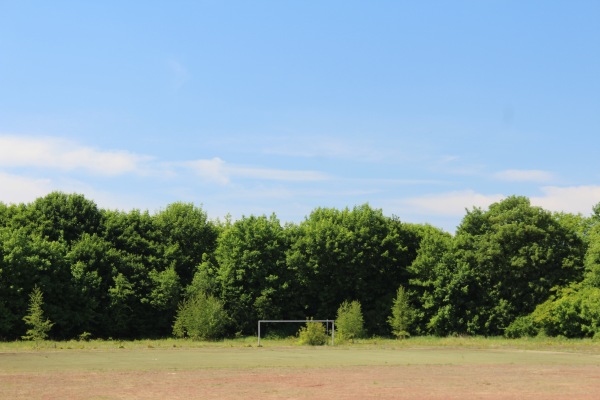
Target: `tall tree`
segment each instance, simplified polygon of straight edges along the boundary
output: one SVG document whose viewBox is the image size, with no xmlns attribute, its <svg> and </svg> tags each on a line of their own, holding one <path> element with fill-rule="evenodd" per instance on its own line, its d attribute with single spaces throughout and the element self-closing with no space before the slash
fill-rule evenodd
<svg viewBox="0 0 600 400">
<path fill-rule="evenodd" d="M 74 325 L 73 302 L 73 293 L 71 283 L 71 276 L 68 266 L 65 262 L 66 247 L 63 242 L 49 241 L 36 234 L 30 234 L 26 228 L 19 228 L 11 230 L 0 229 L 1 248 L 0 253 L 2 257 L 0 263 L 1 275 L 0 296 L 4 298 L 4 307 L 7 314 L 2 320 L 6 331 L 0 335 L 12 338 L 20 336 L 25 329 L 24 324 L 20 320 L 27 307 L 26 294 L 31 292 L 36 285 L 43 291 L 46 297 L 46 311 L 50 319 L 56 323 L 56 330 L 59 338 L 71 334 Z"/>
<path fill-rule="evenodd" d="M 245 217 L 225 227 L 218 241 L 218 245 L 215 253 L 218 266 L 217 279 L 220 286 L 221 295 L 238 331 L 249 333 L 254 331 L 257 319 L 275 319 L 284 317 L 284 310 L 290 277 L 285 265 L 285 252 L 288 246 L 284 229 L 274 214 L 269 217 L 263 216 L 255 216 Z"/>
<path fill-rule="evenodd" d="M 181 280 L 182 285 L 187 286 L 191 281 L 197 266 L 202 262 L 203 254 L 210 254 L 214 251 L 218 232 L 214 224 L 208 221 L 207 214 L 201 209 L 190 203 L 175 202 L 169 205 L 155 216 L 155 223 L 160 233 L 159 243 L 163 246 L 162 256 L 169 266 L 174 267 Z"/>
<path fill-rule="evenodd" d="M 108 331 L 111 321 L 107 311 L 110 305 L 109 291 L 115 275 L 121 269 L 123 254 L 115 248 L 113 244 L 95 234 L 83 234 L 79 240 L 73 244 L 65 258 L 70 267 L 74 298 L 73 305 L 76 316 L 74 330 L 79 334 L 87 332 L 97 337 L 109 337 Z"/>
<path fill-rule="evenodd" d="M 409 268 L 410 277 L 408 293 L 413 307 L 413 329 L 416 334 L 428 334 L 432 333 L 443 335 L 460 329 L 463 320 L 453 312 L 461 300 L 457 295 L 462 293 L 469 288 L 465 285 L 469 278 L 469 270 L 458 271 L 453 252 L 454 241 L 450 234 L 432 226 L 426 225 L 419 228 L 420 241 L 416 257 Z"/>
<path fill-rule="evenodd" d="M 538 207 L 531 206 L 529 200 L 523 197 L 511 197 L 491 205 L 487 212 L 477 209 L 468 212 L 458 229 L 454 241 L 455 276 L 464 276 L 464 281 L 456 285 L 447 285 L 448 295 L 461 299 L 448 307 L 452 310 L 447 316 L 462 322 L 461 329 L 468 333 L 490 335 L 500 334 L 516 317 L 530 313 L 535 307 L 549 297 L 553 287 L 567 285 L 582 278 L 584 245 L 581 238 L 574 232 L 567 229 L 550 213 Z M 441 308 L 437 318 L 446 319 Z"/>
<path fill-rule="evenodd" d="M 297 291 L 304 315 L 319 318 L 331 318 L 335 315 L 338 305 L 345 300 L 357 299 L 363 307 L 366 329 L 372 333 L 384 333 L 387 329 L 387 311 L 398 286 L 405 283 L 408 278 L 407 269 L 411 262 L 416 250 L 409 247 L 412 242 L 412 232 L 396 219 L 384 217 L 381 211 L 372 208 L 368 205 L 362 205 L 351 210 L 347 209 L 342 210 L 319 208 L 313 211 L 308 218 L 299 225 L 287 258 L 289 266 L 294 270 L 300 285 Z"/>
<path fill-rule="evenodd" d="M 590 219 L 589 218 L 591 227 L 588 232 L 587 239 L 588 246 L 586 250 L 584 265 L 585 263 L 585 283 L 596 288 L 600 288 L 600 202 L 593 207 L 593 213 Z"/>
<path fill-rule="evenodd" d="M 29 209 L 30 213 L 29 218 L 31 223 L 40 236 L 50 241 L 56 241 L 63 240 L 68 243 L 75 241 L 84 233 L 92 234 L 97 233 L 101 230 L 102 222 L 102 215 L 96 204 L 92 201 L 86 199 L 83 195 L 77 194 L 66 194 L 59 192 L 53 192 L 44 197 L 36 199 Z"/>
<path fill-rule="evenodd" d="M 110 313 L 107 334 L 114 337 L 135 337 L 141 335 L 149 337 L 162 336 L 169 333 L 181 292 L 181 279 L 176 268 L 181 266 L 182 260 L 178 245 L 172 245 L 174 239 L 169 235 L 179 228 L 177 219 L 171 217 L 170 228 L 166 228 L 167 222 L 158 215 L 152 216 L 146 211 L 133 210 L 127 213 L 115 211 L 105 212 L 105 237 L 113 246 L 112 252 L 118 255 L 118 262 L 114 266 L 107 294 Z M 195 237 L 194 232 L 190 232 L 191 239 Z"/>
</svg>

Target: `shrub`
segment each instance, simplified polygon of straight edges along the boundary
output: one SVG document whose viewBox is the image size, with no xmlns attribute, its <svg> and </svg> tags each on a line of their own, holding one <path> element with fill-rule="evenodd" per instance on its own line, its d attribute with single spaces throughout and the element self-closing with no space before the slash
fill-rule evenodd
<svg viewBox="0 0 600 400">
<path fill-rule="evenodd" d="M 337 316 L 335 324 L 337 335 L 341 340 L 351 340 L 362 337 L 364 330 L 364 322 L 361 308 L 361 304 L 357 301 L 347 302 L 349 301 L 344 301 L 340 306 L 337 312 Z"/>
<path fill-rule="evenodd" d="M 540 331 L 539 327 L 537 327 L 533 318 L 530 314 L 526 316 L 518 317 L 504 330 L 505 337 L 510 338 L 530 337 L 534 337 L 538 335 Z"/>
<path fill-rule="evenodd" d="M 531 314 L 515 319 L 505 330 L 505 336 L 509 337 L 532 336 L 543 334 L 551 336 L 578 337 L 594 337 L 600 330 L 600 289 L 595 287 L 573 286 L 559 291 L 556 296 L 537 306 Z"/>
<path fill-rule="evenodd" d="M 178 337 L 189 337 L 195 340 L 204 339 L 213 339 L 217 338 L 223 334 L 229 319 L 223 307 L 223 303 L 219 299 L 201 292 L 182 302 L 179 306 L 173 328 L 173 334 Z"/>
<path fill-rule="evenodd" d="M 328 337 L 327 338 L 326 329 L 323 323 L 308 321 L 307 319 L 306 325 L 299 330 L 298 334 L 299 338 L 298 343 L 302 345 L 326 345 Z"/>
</svg>

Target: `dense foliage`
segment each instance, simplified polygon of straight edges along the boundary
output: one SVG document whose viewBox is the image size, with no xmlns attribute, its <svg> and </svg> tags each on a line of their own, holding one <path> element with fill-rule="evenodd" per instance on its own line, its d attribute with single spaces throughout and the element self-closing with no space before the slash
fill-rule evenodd
<svg viewBox="0 0 600 400">
<path fill-rule="evenodd" d="M 307 320 L 306 325 L 300 328 L 298 335 L 298 343 L 302 345 L 310 345 L 314 346 L 319 345 L 323 345 L 327 344 L 328 336 L 326 332 L 326 328 L 324 324 L 320 322 L 312 322 L 312 320 Z"/>
<path fill-rule="evenodd" d="M 398 290 L 391 309 L 391 313 L 388 318 L 388 322 L 392 330 L 392 334 L 398 338 L 405 338 L 409 336 L 409 329 L 413 316 L 413 312 L 409 303 L 408 295 L 401 285 Z"/>
<path fill-rule="evenodd" d="M 173 328 L 173 334 L 178 337 L 189 337 L 196 340 L 201 339 L 212 339 L 220 337 L 224 333 L 228 320 L 226 313 L 220 300 L 201 292 L 199 292 L 181 303 L 178 309 Z"/>
<path fill-rule="evenodd" d="M 33 291 L 30 295 L 29 312 L 23 319 L 30 328 L 22 338 L 25 340 L 31 340 L 38 341 L 46 339 L 53 324 L 50 320 L 44 319 L 44 314 L 42 309 L 43 301 L 43 295 L 39 288 L 35 287 Z"/>
<path fill-rule="evenodd" d="M 202 209 L 188 203 L 174 203 L 157 212 L 103 210 L 82 195 L 54 192 L 29 204 L 7 205 L 0 202 L 0 340 L 14 340 L 26 335 L 31 321 L 24 317 L 31 314 L 30 294 L 37 290 L 44 295 L 36 306 L 53 325 L 47 335 L 56 339 L 76 338 L 83 334 L 101 338 L 139 338 L 162 337 L 173 334 L 215 336 L 255 333 L 257 319 L 332 319 L 343 304 L 360 304 L 366 334 L 391 335 L 401 310 L 410 310 L 402 324 L 402 334 L 557 335 L 576 337 L 596 335 L 600 330 L 600 205 L 595 207 L 591 217 L 567 214 L 555 214 L 531 205 L 526 197 L 510 197 L 485 209 L 469 209 L 454 236 L 429 225 L 406 224 L 366 205 L 344 210 L 317 208 L 299 224 L 281 224 L 275 215 L 244 217 L 238 220 L 212 221 Z M 202 331 L 197 322 L 206 318 L 217 325 L 216 334 Z M 398 288 L 403 287 L 399 301 Z M 217 314 L 219 321 L 209 319 Z"/>
<path fill-rule="evenodd" d="M 363 319 L 361 304 L 357 301 L 347 302 L 349 301 L 344 301 L 338 309 L 335 322 L 335 329 L 338 338 L 342 340 L 351 340 L 362 337 L 364 333 L 364 317 Z"/>
</svg>

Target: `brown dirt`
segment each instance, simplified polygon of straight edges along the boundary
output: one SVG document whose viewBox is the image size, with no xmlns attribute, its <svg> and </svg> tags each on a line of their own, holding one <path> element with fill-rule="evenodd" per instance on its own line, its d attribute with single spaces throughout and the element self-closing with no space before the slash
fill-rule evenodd
<svg viewBox="0 0 600 400">
<path fill-rule="evenodd" d="M 205 369 L 188 371 L 60 372 L 36 373 L 0 373 L 0 399 L 230 399 L 515 399 L 600 399 L 600 366 L 594 365 L 575 366 L 483 365 L 409 365 L 405 366 L 361 366 L 330 368 L 297 368 Z"/>
</svg>

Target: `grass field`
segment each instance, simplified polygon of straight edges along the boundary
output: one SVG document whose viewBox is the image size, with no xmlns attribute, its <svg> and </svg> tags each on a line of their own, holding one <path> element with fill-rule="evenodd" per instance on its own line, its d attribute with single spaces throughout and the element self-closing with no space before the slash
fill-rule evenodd
<svg viewBox="0 0 600 400">
<path fill-rule="evenodd" d="M 120 342 L 116 341 L 13 343 L 0 343 L 0 399 L 191 399 L 247 399 L 260 398 L 319 399 L 323 398 L 354 399 L 374 398 L 441 399 L 466 398 L 501 399 L 595 399 L 600 398 L 600 343 L 594 341 L 538 338 L 518 340 L 471 338 L 415 338 L 402 341 L 373 339 L 335 346 L 313 347 L 296 346 L 292 340 L 261 340 L 262 347 L 257 347 L 255 337 L 219 342 L 195 342 L 176 340 Z"/>
</svg>

